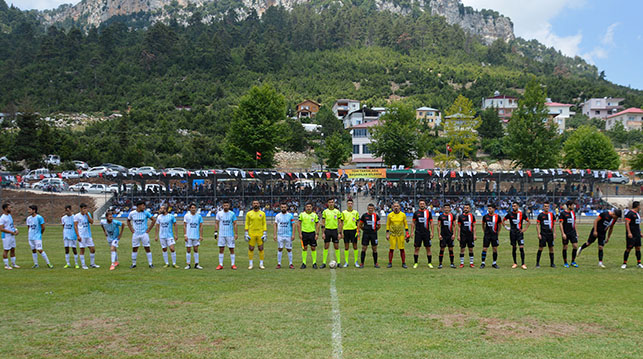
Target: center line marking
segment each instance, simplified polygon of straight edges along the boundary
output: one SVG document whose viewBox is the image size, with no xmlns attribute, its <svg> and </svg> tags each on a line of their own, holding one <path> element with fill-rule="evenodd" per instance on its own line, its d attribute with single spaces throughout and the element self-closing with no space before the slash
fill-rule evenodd
<svg viewBox="0 0 643 359">
<path fill-rule="evenodd" d="M 332 329 L 333 357 L 334 358 L 339 359 L 343 358 L 342 341 L 341 318 L 337 293 L 336 286 L 336 270 L 331 270 L 330 286 L 330 290 L 332 310 L 332 318 L 333 322 Z"/>
</svg>

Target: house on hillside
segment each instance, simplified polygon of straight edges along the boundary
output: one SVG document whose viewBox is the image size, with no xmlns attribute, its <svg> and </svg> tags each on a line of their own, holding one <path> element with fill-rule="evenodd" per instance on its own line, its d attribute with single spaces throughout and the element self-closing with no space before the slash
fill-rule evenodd
<svg viewBox="0 0 643 359">
<path fill-rule="evenodd" d="M 569 110 L 574 105 L 561 103 L 553 102 L 549 99 L 545 104 L 548 110 L 548 118 L 556 124 L 558 128 L 558 133 L 561 134 L 564 132 L 566 125 L 566 120 L 575 114 Z"/>
<path fill-rule="evenodd" d="M 625 110 L 612 115 L 607 117 L 606 124 L 606 130 L 611 130 L 618 122 L 622 123 L 624 128 L 628 131 L 635 130 L 641 130 L 643 125 L 643 109 L 639 108 L 629 108 Z"/>
<path fill-rule="evenodd" d="M 347 129 L 360 124 L 379 120 L 382 113 L 373 109 L 367 107 L 363 107 L 363 108 L 353 111 L 344 116 L 343 119 L 344 128 Z"/>
<path fill-rule="evenodd" d="M 592 98 L 586 101 L 582 105 L 582 113 L 590 118 L 594 118 L 607 119 L 607 117 L 617 113 L 617 112 L 624 108 L 619 103 L 625 100 L 622 98 L 611 98 L 606 97 L 602 98 Z"/>
<path fill-rule="evenodd" d="M 428 125 L 429 128 L 433 128 L 441 123 L 441 115 L 440 111 L 434 108 L 428 107 L 421 107 L 416 109 L 416 118 L 421 120 Z"/>
<path fill-rule="evenodd" d="M 341 120 L 352 111 L 360 110 L 360 101 L 356 100 L 346 99 L 339 99 L 333 104 L 332 111 L 337 118 Z"/>
<path fill-rule="evenodd" d="M 375 120 L 358 124 L 351 126 L 352 148 L 352 162 L 357 168 L 376 167 L 384 167 L 382 159 L 374 157 L 371 152 L 369 147 L 372 142 L 371 137 L 370 129 L 379 124 L 379 120 Z"/>
<path fill-rule="evenodd" d="M 514 110 L 516 110 L 518 106 L 518 98 L 510 96 L 502 95 L 496 90 L 493 97 L 483 98 L 482 105 L 482 109 L 493 108 L 497 109 L 499 117 L 506 123 L 509 122 L 510 119 Z"/>
<path fill-rule="evenodd" d="M 296 118 L 300 120 L 304 118 L 312 118 L 318 113 L 321 106 L 320 104 L 312 100 L 308 100 L 308 99 L 296 105 Z"/>
</svg>

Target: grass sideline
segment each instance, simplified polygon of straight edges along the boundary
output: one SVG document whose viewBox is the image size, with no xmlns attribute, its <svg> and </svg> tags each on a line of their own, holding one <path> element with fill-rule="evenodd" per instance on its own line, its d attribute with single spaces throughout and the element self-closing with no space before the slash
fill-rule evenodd
<svg viewBox="0 0 643 359">
<path fill-rule="evenodd" d="M 119 251 L 121 268 L 109 272 L 109 251 L 99 226 L 93 228 L 99 269 L 83 270 L 65 269 L 60 226 L 47 226 L 43 246 L 56 268 L 31 270 L 32 261 L 26 238 L 26 228 L 22 225 L 18 239 L 17 257 L 22 269 L 0 272 L 2 320 L 3 329 L 0 333 L 0 358 L 154 358 L 165 357 L 194 358 L 325 358 L 334 355 L 331 338 L 332 318 L 329 270 L 276 270 L 276 244 L 270 240 L 266 247 L 266 270 L 247 271 L 247 247 L 242 238 L 238 243 L 237 272 L 229 269 L 229 257 L 226 250 L 225 271 L 214 271 L 218 261 L 212 226 L 205 227 L 206 238 L 201 248 L 202 271 L 159 268 L 163 261 L 157 241 L 152 244 L 156 269 L 147 269 L 145 255 L 139 255 L 139 269 L 129 270 L 131 234 L 125 233 Z M 429 270 L 421 251 L 419 269 L 402 269 L 397 252 L 392 269 L 374 269 L 369 251 L 366 269 L 352 268 L 336 270 L 336 286 L 341 316 L 343 357 L 468 358 L 642 358 L 643 353 L 641 289 L 643 285 L 643 270 L 632 267 L 637 262 L 632 251 L 628 270 L 620 270 L 624 245 L 624 225 L 619 221 L 605 252 L 606 270 L 597 268 L 596 244 L 584 251 L 578 261 L 581 268 L 562 268 L 560 237 L 556 242 L 556 268 L 534 269 L 537 246 L 535 228 L 530 228 L 526 236 L 527 271 L 510 269 L 511 253 L 507 231 L 502 231 L 499 258 L 500 270 L 476 268 Z M 388 246 L 382 232 L 380 236 L 380 264 L 386 264 Z M 180 265 L 185 263 L 185 249 L 180 241 L 177 258 Z M 481 242 L 476 241 L 475 266 L 480 264 Z M 590 225 L 580 225 L 579 230 L 581 239 L 586 238 Z M 294 248 L 295 265 L 301 264 L 301 248 Z M 407 245 L 407 262 L 413 263 L 412 243 Z M 542 263 L 547 265 L 550 259 L 544 253 Z"/>
</svg>

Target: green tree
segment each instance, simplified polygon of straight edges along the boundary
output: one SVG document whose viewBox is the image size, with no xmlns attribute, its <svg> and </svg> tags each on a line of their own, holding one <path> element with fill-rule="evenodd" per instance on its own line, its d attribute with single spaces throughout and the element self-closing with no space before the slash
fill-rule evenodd
<svg viewBox="0 0 643 359">
<path fill-rule="evenodd" d="M 17 116 L 16 121 L 16 125 L 19 130 L 15 138 L 15 141 L 12 149 L 11 158 L 14 160 L 25 160 L 26 164 L 31 168 L 42 165 L 42 155 L 38 146 L 39 128 L 39 123 L 40 121 L 38 115 L 30 111 L 26 111 Z"/>
<path fill-rule="evenodd" d="M 264 85 L 260 87 L 254 86 L 241 99 L 238 107 L 235 111 L 226 141 L 225 156 L 227 162 L 232 165 L 240 167 L 257 167 L 265 168 L 273 166 L 275 150 L 279 136 L 279 123 L 285 119 L 286 110 L 284 98 L 270 85 Z M 261 154 L 261 158 L 256 161 L 255 156 L 257 152 Z"/>
<path fill-rule="evenodd" d="M 321 125 L 321 129 L 320 132 L 323 138 L 328 138 L 335 133 L 344 131 L 343 124 L 341 120 L 337 119 L 331 109 L 327 106 L 322 106 L 316 115 L 314 119 L 317 124 Z"/>
<path fill-rule="evenodd" d="M 426 151 L 426 146 L 423 135 L 421 131 L 421 121 L 416 118 L 414 108 L 408 105 L 397 103 L 387 110 L 387 113 L 380 118 L 380 124 L 371 128 L 371 137 L 373 141 L 369 146 L 372 153 L 377 157 L 381 157 L 387 166 L 397 165 L 412 166 L 414 160 L 422 156 Z"/>
<path fill-rule="evenodd" d="M 643 145 L 639 145 L 634 147 L 635 151 L 636 151 L 629 160 L 628 163 L 631 166 L 632 170 L 639 170 L 639 171 L 643 170 Z"/>
<path fill-rule="evenodd" d="M 619 157 L 611 141 L 605 134 L 601 133 L 595 128 L 588 125 L 584 125 L 577 129 L 565 142 L 563 148 L 564 155 L 563 162 L 568 168 L 591 169 L 609 169 L 614 170 L 618 169 L 620 162 Z"/>
<path fill-rule="evenodd" d="M 323 160 L 327 167 L 332 168 L 338 168 L 346 162 L 351 157 L 351 145 L 350 136 L 340 132 L 336 132 L 329 137 L 324 139 L 323 145 L 318 146 L 315 150 L 319 157 Z"/>
<path fill-rule="evenodd" d="M 481 117 L 481 123 L 478 132 L 481 138 L 486 139 L 498 139 L 504 137 L 504 131 L 501 120 L 496 109 L 492 107 L 490 107 L 481 112 L 480 119 Z"/>
<path fill-rule="evenodd" d="M 555 124 L 547 120 L 548 112 L 545 106 L 546 90 L 533 78 L 526 86 L 524 97 L 520 99 L 518 107 L 513 113 L 508 126 L 508 152 L 515 165 L 525 168 L 548 168 L 557 166 L 560 154 L 560 145 Z"/>
<path fill-rule="evenodd" d="M 477 130 L 480 125 L 480 118 L 475 116 L 475 112 L 473 108 L 473 103 L 466 97 L 459 95 L 451 106 L 445 112 L 445 117 L 443 121 L 445 136 L 448 140 L 448 144 L 451 149 L 451 153 L 447 152 L 445 148 L 445 153 L 435 157 L 437 161 L 445 164 L 445 167 L 451 167 L 452 156 L 460 160 L 460 168 L 462 168 L 462 163 L 464 159 L 470 157 L 478 138 Z"/>
</svg>

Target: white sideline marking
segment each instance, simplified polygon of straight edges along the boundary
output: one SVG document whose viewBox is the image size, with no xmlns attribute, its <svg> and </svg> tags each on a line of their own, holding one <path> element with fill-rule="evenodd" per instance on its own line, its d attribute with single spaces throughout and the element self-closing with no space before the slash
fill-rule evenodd
<svg viewBox="0 0 643 359">
<path fill-rule="evenodd" d="M 332 318 L 333 322 L 332 329 L 333 357 L 333 358 L 337 359 L 341 359 L 343 357 L 342 342 L 341 319 L 338 299 L 336 287 L 335 283 L 336 281 L 336 271 L 331 269 L 330 288 L 332 311 Z"/>
</svg>

